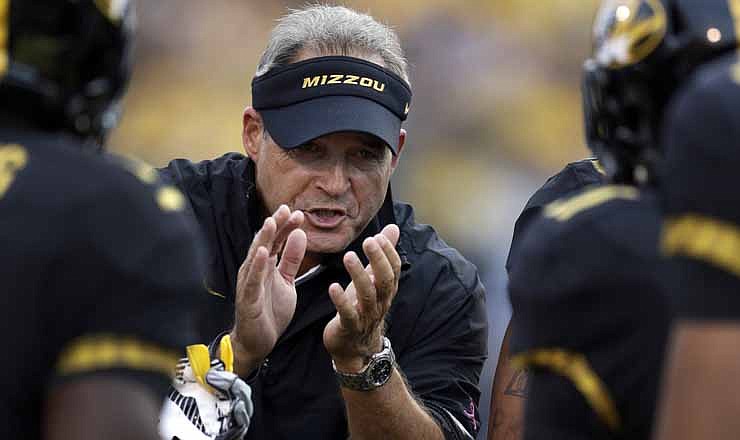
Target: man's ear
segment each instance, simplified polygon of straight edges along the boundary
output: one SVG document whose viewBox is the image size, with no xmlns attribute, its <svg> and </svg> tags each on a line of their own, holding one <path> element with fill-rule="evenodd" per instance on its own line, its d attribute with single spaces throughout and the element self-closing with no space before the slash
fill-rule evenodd
<svg viewBox="0 0 740 440">
<path fill-rule="evenodd" d="M 259 156 L 260 150 L 264 136 L 264 126 L 263 121 L 259 113 L 251 106 L 245 109 L 243 115 L 243 128 L 242 135 L 243 147 L 247 155 L 255 161 Z"/>
<path fill-rule="evenodd" d="M 407 133 L 405 129 L 401 129 L 399 135 L 399 139 L 398 148 L 396 154 L 392 156 L 391 166 L 393 172 L 398 164 L 406 139 Z"/>
</svg>

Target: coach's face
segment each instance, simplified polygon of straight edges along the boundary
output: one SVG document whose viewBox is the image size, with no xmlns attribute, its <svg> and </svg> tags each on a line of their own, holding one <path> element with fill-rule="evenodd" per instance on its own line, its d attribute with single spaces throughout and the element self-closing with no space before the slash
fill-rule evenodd
<svg viewBox="0 0 740 440">
<path fill-rule="evenodd" d="M 340 132 L 320 137 L 296 149 L 285 150 L 278 146 L 266 132 L 261 118 L 258 112 L 249 106 L 244 113 L 243 141 L 245 149 L 256 165 L 257 188 L 268 212 L 272 214 L 282 203 L 287 205 L 293 210 L 302 210 L 306 216 L 303 227 L 308 239 L 307 250 L 309 254 L 323 254 L 340 252 L 359 236 L 379 210 L 385 198 L 391 176 L 396 167 L 406 136 L 405 130 L 400 130 L 398 154 L 393 155 L 388 147 L 374 136 L 355 132 Z M 326 55 L 310 51 L 302 51 L 295 62 L 319 56 Z M 383 60 L 376 56 L 353 55 L 383 66 Z"/>
<path fill-rule="evenodd" d="M 305 218 L 303 228 L 308 238 L 308 252 L 318 254 L 339 252 L 357 238 L 376 214 L 383 203 L 393 171 L 398 163 L 398 156 L 393 156 L 390 149 L 375 137 L 361 133 L 343 132 L 323 136 L 293 150 L 284 150 L 269 137 L 263 135 L 260 116 L 255 112 L 250 117 L 253 121 L 245 121 L 245 149 L 256 165 L 257 188 L 268 212 L 272 213 L 282 204 L 303 211 Z M 399 135 L 402 146 L 405 135 L 403 129 Z"/>
<path fill-rule="evenodd" d="M 384 200 L 392 173 L 398 162 L 398 156 L 393 155 L 388 147 L 375 137 L 361 133 L 343 132 L 323 136 L 295 149 L 285 151 L 268 136 L 263 136 L 261 130 L 246 134 L 249 140 L 245 141 L 248 154 L 256 164 L 257 187 L 268 211 L 272 213 L 282 204 L 286 204 L 293 210 L 302 210 L 306 216 L 303 228 L 307 235 L 309 253 L 334 253 L 345 249 L 364 229 L 379 210 Z M 405 136 L 403 131 L 399 135 L 402 143 Z M 255 122 L 259 121 L 259 115 L 254 114 Z"/>
<path fill-rule="evenodd" d="M 390 148 L 374 136 L 355 132 L 339 132 L 320 137 L 296 149 L 284 150 L 266 133 L 259 113 L 250 107 L 245 110 L 244 117 L 243 144 L 247 153 L 255 163 L 257 187 L 266 209 L 271 214 L 282 204 L 286 204 L 293 210 L 302 210 L 305 215 L 303 228 L 308 238 L 307 254 L 323 254 L 340 252 L 359 236 L 379 210 L 385 198 L 391 176 L 396 167 L 406 136 L 405 130 L 400 129 L 398 154 L 392 155 Z M 295 61 L 326 55 L 304 50 Z M 376 56 L 364 56 L 354 55 L 383 66 L 383 60 Z"/>
</svg>

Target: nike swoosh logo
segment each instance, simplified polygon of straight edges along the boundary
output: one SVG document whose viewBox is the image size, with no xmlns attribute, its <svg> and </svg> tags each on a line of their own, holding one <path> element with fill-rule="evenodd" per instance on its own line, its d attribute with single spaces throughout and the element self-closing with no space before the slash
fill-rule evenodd
<svg viewBox="0 0 740 440">
<path fill-rule="evenodd" d="M 225 295 L 222 294 L 209 288 L 207 288 L 208 293 L 215 296 L 225 299 L 226 298 Z"/>
<path fill-rule="evenodd" d="M 226 298 L 224 294 L 221 293 L 210 288 L 207 283 L 205 279 L 203 281 L 203 285 L 206 289 L 209 294 L 215 296 L 225 299 Z"/>
</svg>

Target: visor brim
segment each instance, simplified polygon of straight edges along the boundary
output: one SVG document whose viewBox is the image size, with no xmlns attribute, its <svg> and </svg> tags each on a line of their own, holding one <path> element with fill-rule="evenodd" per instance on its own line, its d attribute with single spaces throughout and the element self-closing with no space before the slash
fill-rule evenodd
<svg viewBox="0 0 740 440">
<path fill-rule="evenodd" d="M 339 132 L 356 132 L 365 133 L 376 137 L 389 146 L 394 155 L 397 154 L 401 125 L 401 119 L 385 107 L 369 99 L 355 96 L 326 96 L 279 108 L 259 110 L 267 130 L 275 142 L 284 149 L 293 149 L 319 137 Z"/>
</svg>

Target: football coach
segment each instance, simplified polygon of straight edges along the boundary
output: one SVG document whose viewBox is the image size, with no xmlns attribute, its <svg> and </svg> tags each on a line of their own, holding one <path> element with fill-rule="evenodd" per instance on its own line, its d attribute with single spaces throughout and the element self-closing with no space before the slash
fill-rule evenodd
<svg viewBox="0 0 740 440">
<path fill-rule="evenodd" d="M 252 385 L 255 411 L 247 439 L 474 439 L 478 430 L 478 381 L 486 355 L 487 323 L 482 286 L 475 267 L 442 240 L 430 226 L 416 223 L 411 206 L 392 199 L 390 179 L 399 162 L 407 134 L 401 127 L 412 105 L 407 65 L 396 33 L 371 17 L 343 7 L 318 5 L 292 11 L 278 20 L 252 82 L 252 104 L 243 113 L 243 145 L 247 156 L 233 153 L 202 163 L 174 160 L 160 173 L 184 192 L 209 241 L 211 256 L 206 282 L 213 297 L 203 325 L 216 339 L 229 333 L 233 344 L 236 371 Z"/>
</svg>

